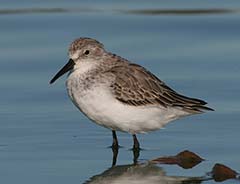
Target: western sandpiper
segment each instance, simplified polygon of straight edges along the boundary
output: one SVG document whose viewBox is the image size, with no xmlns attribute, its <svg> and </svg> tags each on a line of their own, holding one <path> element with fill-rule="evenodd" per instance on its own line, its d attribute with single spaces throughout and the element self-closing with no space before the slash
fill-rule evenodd
<svg viewBox="0 0 240 184">
<path fill-rule="evenodd" d="M 169 87 L 148 70 L 141 66 L 133 63 L 121 57 L 106 51 L 103 44 L 94 39 L 88 38 L 78 38 L 70 45 L 69 52 L 70 61 L 54 76 L 50 82 L 51 84 L 69 70 L 69 74 L 66 83 L 68 94 L 70 98 L 80 111 L 86 115 L 89 119 L 102 126 L 112 130 L 113 141 L 112 148 L 118 148 L 118 141 L 116 131 L 128 132 L 133 135 L 133 149 L 139 149 L 140 147 L 136 134 L 157 130 L 161 128 L 169 122 L 189 115 L 202 113 L 206 110 L 214 110 L 206 106 L 207 103 L 201 100 L 184 96 L 178 93 Z"/>
</svg>

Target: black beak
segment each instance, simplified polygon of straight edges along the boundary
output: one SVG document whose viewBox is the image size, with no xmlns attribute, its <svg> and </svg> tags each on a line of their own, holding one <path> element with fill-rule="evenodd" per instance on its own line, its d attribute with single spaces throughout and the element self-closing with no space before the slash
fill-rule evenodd
<svg viewBox="0 0 240 184">
<path fill-rule="evenodd" d="M 75 64 L 73 60 L 71 59 L 70 58 L 68 62 L 53 78 L 52 78 L 50 82 L 50 84 L 54 83 L 57 79 L 67 72 L 73 69 L 74 64 Z"/>
</svg>

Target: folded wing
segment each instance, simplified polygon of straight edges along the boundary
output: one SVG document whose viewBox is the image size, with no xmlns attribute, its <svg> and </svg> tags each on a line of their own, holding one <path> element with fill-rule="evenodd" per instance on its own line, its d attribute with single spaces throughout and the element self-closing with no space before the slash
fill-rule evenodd
<svg viewBox="0 0 240 184">
<path fill-rule="evenodd" d="M 115 75 L 115 80 L 111 86 L 111 87 L 116 99 L 120 101 L 125 104 L 134 106 L 153 105 L 160 105 L 166 108 L 171 107 L 179 107 L 186 111 L 190 113 L 200 113 L 206 110 L 214 110 L 204 105 L 208 104 L 205 101 L 197 99 L 184 96 L 178 93 L 169 87 L 163 82 L 150 72 L 144 68 L 136 64 L 127 63 L 125 65 L 113 66 L 110 70 L 106 71 Z"/>
</svg>

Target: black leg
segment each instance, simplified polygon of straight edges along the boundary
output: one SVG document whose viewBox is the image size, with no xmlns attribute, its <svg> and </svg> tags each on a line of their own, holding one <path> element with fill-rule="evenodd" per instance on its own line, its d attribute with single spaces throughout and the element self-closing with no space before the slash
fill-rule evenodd
<svg viewBox="0 0 240 184">
<path fill-rule="evenodd" d="M 133 146 L 133 150 L 140 150 L 140 145 L 137 138 L 135 134 L 133 134 L 133 144 L 134 142 Z"/>
<path fill-rule="evenodd" d="M 137 161 L 139 157 L 140 153 L 140 145 L 138 140 L 135 134 L 133 134 L 133 144 L 134 142 L 132 150 L 133 152 L 133 163 L 136 164 L 137 164 Z"/>
<path fill-rule="evenodd" d="M 116 132 L 115 130 L 112 130 L 113 141 L 112 145 L 112 149 L 118 149 L 119 148 L 118 141 L 117 137 Z"/>
<path fill-rule="evenodd" d="M 138 162 L 138 159 L 140 155 L 140 149 L 135 149 L 131 150 L 133 151 L 133 163 L 135 166 Z"/>
<path fill-rule="evenodd" d="M 118 141 L 117 137 L 116 132 L 115 130 L 112 130 L 112 134 L 113 140 L 112 146 L 111 146 L 113 154 L 112 165 L 112 167 L 116 165 L 118 153 L 119 148 Z"/>
<path fill-rule="evenodd" d="M 114 167 L 115 166 L 117 162 L 118 152 L 118 148 L 112 148 L 113 155 L 112 162 L 112 167 Z"/>
</svg>

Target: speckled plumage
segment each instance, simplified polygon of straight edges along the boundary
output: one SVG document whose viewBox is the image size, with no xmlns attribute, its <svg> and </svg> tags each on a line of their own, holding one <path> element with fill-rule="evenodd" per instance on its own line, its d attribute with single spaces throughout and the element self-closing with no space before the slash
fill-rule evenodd
<svg viewBox="0 0 240 184">
<path fill-rule="evenodd" d="M 112 74 L 114 79 L 110 87 L 113 92 L 115 96 L 119 101 L 128 105 L 140 106 L 143 105 L 160 105 L 164 107 L 181 107 L 185 110 L 189 112 L 195 113 L 199 113 L 205 110 L 212 110 L 204 105 L 207 103 L 201 100 L 187 97 L 179 94 L 168 86 L 154 75 L 143 67 L 136 64 L 130 62 L 114 54 L 108 53 L 103 53 L 103 62 L 99 64 L 99 67 L 89 72 L 89 74 L 83 82 L 85 83 L 85 87 L 89 85 L 90 77 L 93 81 L 96 76 Z M 75 40 L 71 45 L 69 49 L 69 53 L 73 55 L 77 50 L 81 50 L 84 46 L 89 45 L 96 47 L 95 50 L 100 50 L 104 48 L 103 44 L 93 39 L 89 38 L 81 38 Z M 101 81 L 100 79 L 97 81 Z"/>
<path fill-rule="evenodd" d="M 203 105 L 207 103 L 201 100 L 190 98 L 179 94 L 173 90 L 151 73 L 144 68 L 136 64 L 130 63 L 126 63 L 119 66 L 115 66 L 111 68 L 108 72 L 114 73 L 115 77 L 115 81 L 111 86 L 114 92 L 116 98 L 123 103 L 130 105 L 138 106 L 145 105 L 160 105 L 166 108 L 169 107 L 181 107 L 183 110 L 194 113 L 199 113 L 203 110 L 209 110 L 211 109 Z"/>
<path fill-rule="evenodd" d="M 156 130 L 162 127 L 169 122 L 184 116 L 205 112 L 203 110 L 213 110 L 206 106 L 206 102 L 198 99 L 188 97 L 181 95 L 169 87 L 148 70 L 141 66 L 133 63 L 121 57 L 106 51 L 102 43 L 90 38 L 78 38 L 70 45 L 69 52 L 70 62 L 62 68 L 51 81 L 52 83 L 59 77 L 67 71 L 71 70 L 66 83 L 69 96 L 75 105 L 87 116 L 96 123 L 109 129 L 127 132 L 134 134 Z"/>
</svg>

